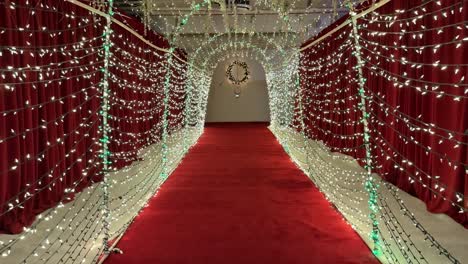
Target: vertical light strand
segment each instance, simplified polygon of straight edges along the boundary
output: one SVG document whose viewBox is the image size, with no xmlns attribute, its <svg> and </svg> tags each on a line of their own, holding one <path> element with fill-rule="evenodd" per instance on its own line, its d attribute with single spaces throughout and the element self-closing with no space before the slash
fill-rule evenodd
<svg viewBox="0 0 468 264">
<path fill-rule="evenodd" d="M 175 49 L 173 44 L 175 44 L 179 33 L 182 28 L 187 24 L 188 20 L 192 15 L 194 11 L 199 11 L 201 4 L 194 4 L 190 13 L 183 18 L 180 23 L 177 27 L 172 37 L 169 42 L 170 48 L 168 53 L 166 54 L 167 58 L 166 71 L 165 75 L 164 90 L 164 95 L 163 104 L 164 106 L 163 117 L 162 146 L 161 152 L 162 160 L 162 168 L 161 175 L 164 181 L 168 176 L 168 147 L 167 143 L 168 131 L 168 125 L 170 93 L 170 85 L 172 73 L 171 71 L 171 67 L 173 60 Z M 210 0 L 204 0 L 204 3 L 208 2 Z"/>
<path fill-rule="evenodd" d="M 308 149 L 309 143 L 308 137 L 306 134 L 306 127 L 305 125 L 303 112 L 304 112 L 302 91 L 301 84 L 299 69 L 296 72 L 296 79 L 295 84 L 296 92 L 298 96 L 299 116 L 300 120 L 301 132 L 303 138 L 304 144 L 304 148 L 306 156 L 307 172 L 311 171 L 310 170 L 309 153 L 309 147 Z M 294 101 L 291 102 L 294 103 Z"/>
<path fill-rule="evenodd" d="M 173 59 L 173 53 L 176 49 L 173 47 L 171 47 L 166 55 L 167 55 L 166 71 L 165 76 L 164 88 L 163 92 L 164 96 L 163 100 L 163 104 L 164 112 L 163 110 L 162 139 L 161 155 L 162 157 L 162 168 L 161 175 L 163 179 L 166 179 L 168 175 L 168 167 L 167 169 L 168 161 L 168 147 L 167 143 L 168 131 L 168 126 L 169 122 L 168 119 L 169 115 L 170 87 L 171 75 L 172 75 L 171 71 L 171 67 Z"/>
<path fill-rule="evenodd" d="M 103 163 L 103 180 L 101 185 L 103 192 L 103 199 L 102 203 L 103 209 L 103 230 L 104 234 L 103 241 L 103 251 L 105 255 L 109 255 L 109 233 L 110 219 L 109 198 L 109 194 L 108 190 L 109 186 L 108 179 L 108 173 L 110 161 L 109 160 L 110 153 L 108 148 L 110 128 L 108 122 L 109 98 L 109 64 L 111 53 L 110 49 L 111 47 L 111 42 L 110 37 L 112 32 L 111 28 L 113 12 L 113 0 L 108 0 L 108 8 L 106 18 L 106 26 L 103 33 L 104 41 L 103 45 L 104 51 L 104 67 L 102 68 L 103 74 L 103 78 L 101 83 L 102 91 L 101 111 L 100 112 L 102 120 L 101 128 L 102 136 L 100 140 L 102 145 L 102 152 L 100 156 Z"/>
<path fill-rule="evenodd" d="M 372 173 L 372 163 L 373 165 L 370 143 L 370 131 L 368 125 L 368 119 L 370 116 L 366 109 L 367 101 L 365 86 L 366 79 L 363 76 L 363 72 L 362 68 L 364 64 L 361 55 L 361 47 L 359 43 L 358 27 L 357 23 L 356 14 L 353 10 L 352 4 L 348 2 L 348 8 L 349 6 L 352 25 L 353 30 L 351 35 L 354 41 L 354 50 L 352 53 L 356 58 L 357 62 L 355 67 L 358 74 L 358 94 L 360 98 L 360 102 L 358 103 L 358 107 L 361 112 L 362 116 L 361 122 L 363 126 L 363 144 L 365 148 L 365 163 L 364 167 L 367 172 L 367 177 L 365 183 L 365 189 L 368 194 L 368 204 L 370 211 L 369 216 L 372 226 L 372 230 L 370 234 L 373 244 L 372 252 L 376 255 L 380 255 L 380 244 L 379 225 L 377 217 L 379 210 L 377 202 L 378 198 L 377 190 L 378 186 Z"/>
<path fill-rule="evenodd" d="M 190 109 L 192 98 L 191 99 L 192 88 L 192 84 L 190 74 L 192 70 L 190 65 L 189 63 L 185 72 L 185 82 L 186 80 L 185 91 L 186 95 L 185 96 L 184 120 L 184 131 L 185 129 L 184 138 L 183 148 L 184 150 L 184 154 L 188 151 L 189 145 L 188 141 L 188 137 L 190 133 L 190 125 L 189 123 Z"/>
<path fill-rule="evenodd" d="M 150 9 L 151 11 L 150 7 L 149 0 L 144 0 L 143 4 L 144 6 L 144 11 L 143 9 L 144 15 L 143 21 L 144 27 L 144 34 L 146 37 L 147 33 L 147 32 L 150 27 L 150 22 L 151 20 L 150 15 L 151 17 Z"/>
</svg>

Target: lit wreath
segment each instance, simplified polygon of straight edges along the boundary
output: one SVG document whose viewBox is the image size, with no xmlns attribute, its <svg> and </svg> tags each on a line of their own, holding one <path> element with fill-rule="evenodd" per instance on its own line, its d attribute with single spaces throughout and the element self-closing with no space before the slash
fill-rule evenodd
<svg viewBox="0 0 468 264">
<path fill-rule="evenodd" d="M 249 75 L 250 73 L 246 62 L 234 61 L 234 62 L 230 64 L 228 68 L 227 67 L 226 75 L 230 82 L 235 83 L 233 84 L 239 85 L 245 82 L 249 79 Z M 243 77 L 240 79 L 235 78 L 233 75 L 232 71 L 234 66 L 236 66 L 236 65 L 241 67 L 243 71 Z"/>
</svg>

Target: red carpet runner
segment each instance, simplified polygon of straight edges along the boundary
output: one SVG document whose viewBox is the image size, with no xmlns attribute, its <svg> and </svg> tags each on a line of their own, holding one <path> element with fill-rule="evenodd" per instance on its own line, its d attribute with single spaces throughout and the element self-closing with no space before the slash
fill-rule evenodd
<svg viewBox="0 0 468 264">
<path fill-rule="evenodd" d="M 378 263 L 364 243 L 352 229 L 330 205 L 307 177 L 296 167 L 264 124 L 221 124 L 208 126 L 204 134 L 176 170 L 162 186 L 157 196 L 150 201 L 149 205 L 136 219 L 117 246 L 124 251 L 124 255 L 111 255 L 105 264 L 130 263 L 181 264 L 245 264 L 249 263 L 262 264 L 282 263 L 286 264 L 305 263 Z"/>
</svg>

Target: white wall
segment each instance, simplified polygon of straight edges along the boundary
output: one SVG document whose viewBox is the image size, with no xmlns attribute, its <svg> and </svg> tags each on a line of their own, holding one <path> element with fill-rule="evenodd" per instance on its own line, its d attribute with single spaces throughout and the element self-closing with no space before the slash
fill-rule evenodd
<svg viewBox="0 0 468 264">
<path fill-rule="evenodd" d="M 234 92 L 235 85 L 230 83 L 226 76 L 226 70 L 230 64 L 234 59 L 229 59 L 219 62 L 214 72 L 209 94 L 207 111 L 206 122 L 265 122 L 270 120 L 270 116 L 268 102 L 268 94 L 265 73 L 263 67 L 256 61 L 246 58 L 239 58 L 238 61 L 245 61 L 249 68 L 250 73 L 249 80 L 240 87 L 241 91 L 240 97 L 236 98 Z"/>
</svg>

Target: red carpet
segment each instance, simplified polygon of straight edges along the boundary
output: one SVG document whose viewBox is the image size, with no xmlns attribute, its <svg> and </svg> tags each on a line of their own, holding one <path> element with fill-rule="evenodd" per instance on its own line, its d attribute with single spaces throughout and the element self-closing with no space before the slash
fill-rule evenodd
<svg viewBox="0 0 468 264">
<path fill-rule="evenodd" d="M 124 255 L 111 255 L 105 264 L 129 263 L 182 264 L 240 264 L 253 263 L 257 264 L 276 263 L 292 264 L 299 263 L 378 263 L 364 243 L 352 229 L 330 205 L 307 177 L 296 167 L 264 124 L 227 124 L 209 125 L 197 145 L 193 147 L 177 169 L 162 186 L 157 196 L 150 201 L 149 205 L 136 219 L 117 246 L 124 251 Z"/>
</svg>

